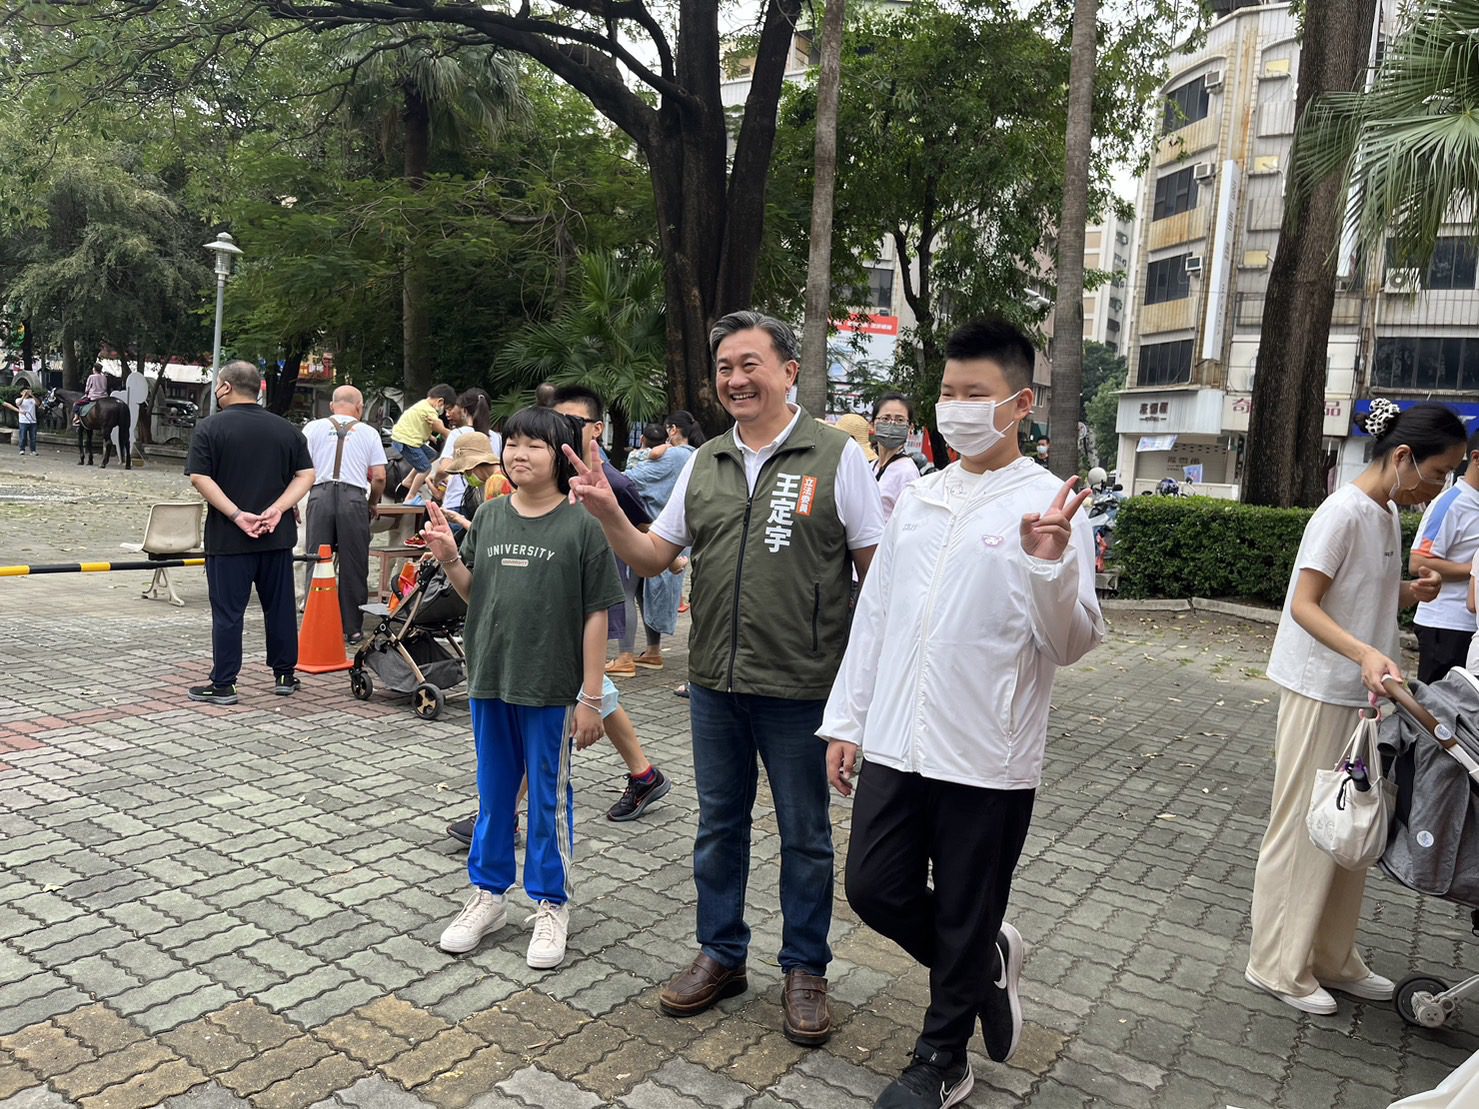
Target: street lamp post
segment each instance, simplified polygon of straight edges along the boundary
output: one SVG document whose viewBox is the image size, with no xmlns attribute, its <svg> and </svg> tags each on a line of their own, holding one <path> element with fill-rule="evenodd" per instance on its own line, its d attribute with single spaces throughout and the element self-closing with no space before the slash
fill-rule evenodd
<svg viewBox="0 0 1479 1109">
<path fill-rule="evenodd" d="M 211 381 L 208 414 L 214 414 L 217 408 L 216 391 L 216 381 L 219 370 L 222 339 L 222 322 L 225 283 L 232 270 L 234 259 L 244 253 L 235 244 L 231 235 L 221 231 L 212 242 L 205 244 L 205 248 L 215 255 L 214 268 L 217 284 Z"/>
</svg>

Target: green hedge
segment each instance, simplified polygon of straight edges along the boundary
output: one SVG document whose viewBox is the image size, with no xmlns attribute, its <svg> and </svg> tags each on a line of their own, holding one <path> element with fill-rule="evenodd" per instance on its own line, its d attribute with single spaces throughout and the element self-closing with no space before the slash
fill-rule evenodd
<svg viewBox="0 0 1479 1109">
<path fill-rule="evenodd" d="M 1120 572 L 1119 595 L 1130 597 L 1186 598 L 1197 597 L 1247 600 L 1282 606 L 1301 538 L 1313 510 L 1268 508 L 1205 497 L 1137 496 L 1123 503 L 1118 513 L 1112 558 Z M 1406 512 L 1402 514 L 1403 552 L 1409 551 L 1421 516 Z"/>
</svg>

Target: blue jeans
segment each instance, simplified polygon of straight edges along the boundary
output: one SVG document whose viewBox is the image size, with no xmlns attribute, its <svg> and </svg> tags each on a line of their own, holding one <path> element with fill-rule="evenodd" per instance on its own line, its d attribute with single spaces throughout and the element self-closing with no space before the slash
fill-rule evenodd
<svg viewBox="0 0 1479 1109">
<path fill-rule="evenodd" d="M 24 454 L 28 447 L 34 454 L 37 449 L 37 423 L 31 422 L 29 423 L 20 423 L 18 427 L 19 451 Z"/>
<path fill-rule="evenodd" d="M 395 443 L 401 457 L 406 462 L 417 472 L 426 473 L 439 456 L 439 452 L 429 445 L 422 445 L 416 446 L 400 443 Z"/>
<path fill-rule="evenodd" d="M 784 972 L 798 969 L 822 976 L 832 955 L 828 943 L 833 897 L 833 852 L 825 758 L 826 744 L 816 736 L 825 704 L 823 700 L 794 700 L 717 692 L 690 683 L 690 706 L 699 819 L 694 854 L 694 873 L 697 892 L 697 937 L 704 953 L 727 968 L 744 965 L 751 933 L 744 916 L 751 847 L 752 811 L 758 787 L 757 755 L 766 767 L 781 840 L 780 903 L 784 920 L 779 963 Z"/>
</svg>

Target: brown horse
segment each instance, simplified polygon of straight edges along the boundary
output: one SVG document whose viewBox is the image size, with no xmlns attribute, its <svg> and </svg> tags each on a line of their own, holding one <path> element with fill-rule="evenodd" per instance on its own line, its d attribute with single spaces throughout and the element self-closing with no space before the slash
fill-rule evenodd
<svg viewBox="0 0 1479 1109">
<path fill-rule="evenodd" d="M 103 437 L 103 460 L 100 467 L 106 468 L 113 454 L 111 432 L 118 431 L 119 455 L 126 469 L 131 469 L 130 414 L 127 405 L 111 397 L 106 397 L 92 403 L 84 412 L 78 428 L 79 465 L 94 465 L 94 449 L 93 432 L 100 431 Z M 73 391 L 51 388 L 40 405 L 42 411 L 49 414 L 61 406 L 64 419 L 68 417 L 83 394 Z"/>
</svg>

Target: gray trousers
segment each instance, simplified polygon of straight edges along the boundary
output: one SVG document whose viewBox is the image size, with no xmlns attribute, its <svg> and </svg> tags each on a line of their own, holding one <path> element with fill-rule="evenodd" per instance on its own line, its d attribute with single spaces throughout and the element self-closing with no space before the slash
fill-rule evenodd
<svg viewBox="0 0 1479 1109">
<path fill-rule="evenodd" d="M 338 555 L 338 594 L 344 633 L 348 635 L 361 631 L 363 616 L 360 607 L 368 601 L 369 552 L 371 532 L 367 493 L 357 487 L 341 483 L 326 482 L 314 485 L 308 497 L 305 551 L 314 555 L 322 544 L 331 546 Z M 313 565 L 309 563 L 307 577 L 311 583 Z"/>
</svg>

